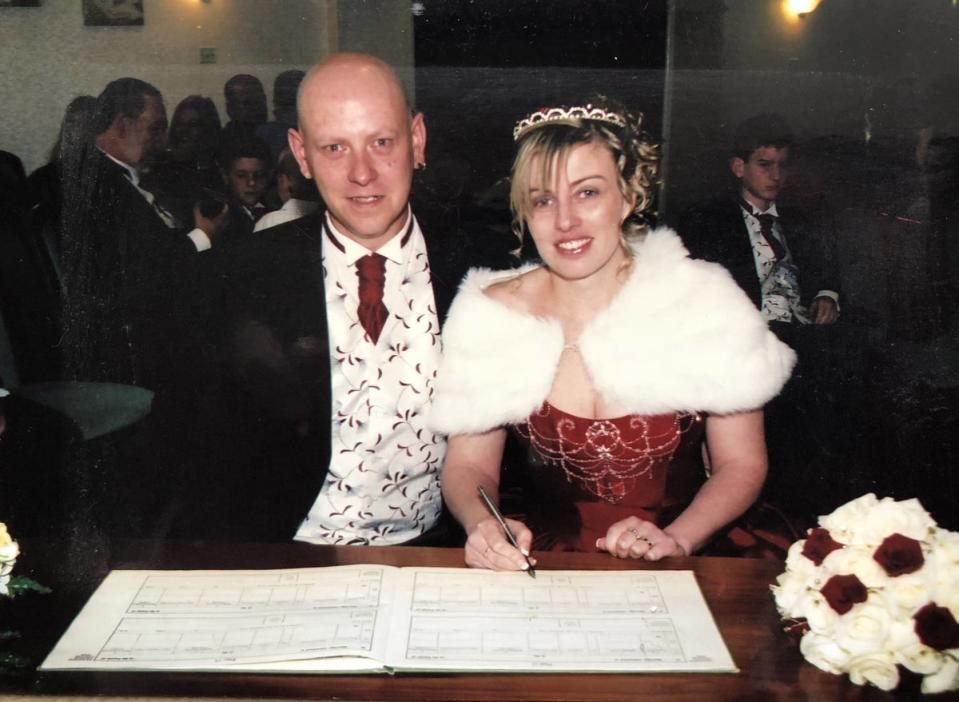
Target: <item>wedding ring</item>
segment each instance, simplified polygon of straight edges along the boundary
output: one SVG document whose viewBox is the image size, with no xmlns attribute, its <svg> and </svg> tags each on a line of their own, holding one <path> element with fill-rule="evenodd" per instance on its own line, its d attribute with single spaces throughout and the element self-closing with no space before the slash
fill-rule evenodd
<svg viewBox="0 0 959 702">
<path fill-rule="evenodd" d="M 491 550 L 491 546 L 487 546 L 484 552 L 484 556 L 488 556 Z"/>
</svg>

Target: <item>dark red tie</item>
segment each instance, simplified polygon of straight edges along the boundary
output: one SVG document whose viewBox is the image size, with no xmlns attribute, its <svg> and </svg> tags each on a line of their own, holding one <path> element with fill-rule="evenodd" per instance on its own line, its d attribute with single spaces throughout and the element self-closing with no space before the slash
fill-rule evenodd
<svg viewBox="0 0 959 702">
<path fill-rule="evenodd" d="M 372 342 L 376 343 L 388 316 L 388 311 L 383 302 L 386 258 L 381 255 L 374 253 L 358 259 L 356 263 L 359 282 L 359 302 L 357 315 L 360 322 Z"/>
<path fill-rule="evenodd" d="M 786 256 L 786 251 L 782 241 L 774 232 L 773 227 L 777 217 L 767 212 L 763 213 L 756 213 L 751 205 L 746 202 L 744 198 L 740 198 L 739 203 L 745 212 L 756 219 L 760 226 L 760 234 L 769 246 L 773 254 L 776 261 L 782 260 Z"/>
<path fill-rule="evenodd" d="M 778 261 L 783 259 L 785 255 L 785 250 L 783 245 L 772 229 L 776 219 L 777 218 L 770 213 L 754 214 L 760 225 L 760 230 L 761 234 L 771 248 L 775 258 Z"/>
</svg>

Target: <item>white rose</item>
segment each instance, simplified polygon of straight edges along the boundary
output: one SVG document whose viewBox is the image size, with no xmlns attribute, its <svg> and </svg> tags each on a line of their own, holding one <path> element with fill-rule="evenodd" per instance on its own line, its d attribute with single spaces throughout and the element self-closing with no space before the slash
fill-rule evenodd
<svg viewBox="0 0 959 702">
<path fill-rule="evenodd" d="M 894 618 L 890 625 L 888 635 L 887 648 L 892 651 L 899 649 L 904 649 L 921 643 L 915 631 L 915 622 L 911 616 L 907 618 L 900 617 Z"/>
<path fill-rule="evenodd" d="M 950 655 L 944 655 L 942 666 L 935 674 L 925 676 L 922 682 L 921 689 L 921 693 L 930 694 L 959 689 L 959 661 L 954 657 Z"/>
<path fill-rule="evenodd" d="M 13 541 L 9 541 L 0 545 L 0 562 L 15 559 L 19 554 L 19 547 L 17 542 Z"/>
<path fill-rule="evenodd" d="M 817 634 L 813 631 L 808 631 L 800 641 L 800 651 L 807 661 L 821 670 L 834 674 L 841 674 L 845 672 L 850 656 L 829 636 Z"/>
<path fill-rule="evenodd" d="M 942 563 L 952 566 L 959 566 L 959 532 L 955 532 L 942 529 L 936 529 L 932 541 L 932 553 L 933 557 Z"/>
<path fill-rule="evenodd" d="M 0 546 L 0 576 L 8 575 L 12 570 L 19 553 L 19 547 L 17 542 L 9 541 Z"/>
<path fill-rule="evenodd" d="M 849 661 L 849 676 L 851 681 L 859 686 L 869 683 L 880 689 L 888 691 L 893 689 L 899 684 L 899 673 L 893 656 L 887 652 L 883 652 L 871 655 L 860 656 Z"/>
<path fill-rule="evenodd" d="M 0 596 L 6 596 L 8 593 L 8 585 L 12 571 L 19 553 L 19 546 L 8 533 L 6 525 L 0 521 Z"/>
<path fill-rule="evenodd" d="M 949 607 L 955 617 L 959 618 L 959 587 L 956 587 L 956 581 L 959 577 L 959 533 L 942 530 L 937 530 L 937 535 L 933 542 L 932 549 L 927 555 L 927 567 L 934 569 L 934 581 L 931 587 L 931 594 L 930 599 L 943 606 Z"/>
<path fill-rule="evenodd" d="M 865 522 L 870 511 L 879 503 L 874 494 L 869 493 L 847 503 L 838 508 L 830 514 L 819 518 L 819 524 L 830 531 L 833 539 L 843 543 L 853 543 L 853 537 L 859 525 Z"/>
<path fill-rule="evenodd" d="M 853 656 L 865 656 L 884 651 L 891 624 L 890 614 L 884 604 L 868 601 L 856 606 L 836 622 L 834 635 L 838 643 Z"/>
<path fill-rule="evenodd" d="M 932 568 L 924 567 L 915 573 L 889 578 L 882 589 L 884 598 L 895 610 L 895 615 L 907 618 L 912 616 L 915 611 L 929 602 L 936 586 Z"/>
<path fill-rule="evenodd" d="M 939 671 L 943 664 L 945 656 L 939 652 L 919 642 L 911 645 L 895 649 L 894 654 L 896 661 L 912 672 L 924 675 L 934 674 Z"/>
<path fill-rule="evenodd" d="M 793 610 L 795 618 L 805 618 L 811 631 L 819 635 L 827 636 L 831 635 L 839 617 L 818 590 L 807 588 L 794 603 Z"/>
<path fill-rule="evenodd" d="M 942 568 L 937 571 L 935 579 L 930 588 L 928 600 L 949 609 L 955 619 L 959 622 L 959 587 L 955 584 L 959 576 L 956 569 L 950 569 Z"/>
<path fill-rule="evenodd" d="M 13 541 L 13 540 L 8 531 L 6 524 L 0 521 L 0 546 L 5 545 Z"/>
<path fill-rule="evenodd" d="M 831 552 L 824 560 L 822 566 L 832 573 L 846 575 L 854 575 L 868 588 L 874 588 L 880 586 L 890 579 L 881 566 L 874 559 L 872 550 L 848 547 Z"/>
<path fill-rule="evenodd" d="M 785 563 L 786 571 L 794 573 L 798 576 L 805 578 L 810 577 L 815 571 L 819 567 L 810 559 L 801 553 L 805 545 L 805 538 L 793 543 L 788 550 Z"/>
<path fill-rule="evenodd" d="M 798 616 L 795 612 L 796 603 L 806 591 L 807 587 L 805 579 L 787 571 L 777 577 L 777 584 L 771 587 L 777 608 L 781 615 L 794 618 Z"/>
<path fill-rule="evenodd" d="M 864 522 L 858 526 L 853 537 L 853 543 L 865 545 L 878 545 L 888 536 L 895 533 L 920 541 L 926 541 L 931 538 L 937 525 L 930 515 L 922 507 L 918 500 L 913 499 L 897 502 L 890 498 L 884 498 L 869 512 Z"/>
</svg>

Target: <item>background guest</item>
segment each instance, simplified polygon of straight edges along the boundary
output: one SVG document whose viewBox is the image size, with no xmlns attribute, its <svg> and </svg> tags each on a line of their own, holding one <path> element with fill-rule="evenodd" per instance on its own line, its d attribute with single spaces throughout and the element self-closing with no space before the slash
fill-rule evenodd
<svg viewBox="0 0 959 702">
<path fill-rule="evenodd" d="M 221 172 L 228 200 L 229 212 L 224 233 L 224 240 L 231 245 L 239 243 L 252 233 L 255 223 L 270 210 L 264 202 L 273 175 L 272 160 L 268 146 L 261 140 L 253 136 L 245 138 L 225 141 L 220 156 Z"/>
<path fill-rule="evenodd" d="M 224 126 L 222 136 L 224 140 L 234 140 L 254 136 L 256 128 L 266 122 L 268 117 L 267 101 L 263 86 L 260 80 L 253 75 L 245 74 L 237 74 L 228 79 L 224 86 L 224 96 L 226 104 L 226 109 L 229 120 Z"/>
<path fill-rule="evenodd" d="M 298 88 L 304 77 L 305 73 L 300 70 L 289 70 L 279 73 L 274 81 L 273 92 L 273 102 L 274 120 L 260 125 L 256 129 L 256 135 L 267 143 L 275 160 L 279 159 L 280 154 L 288 145 L 288 130 L 297 127 L 296 102 Z"/>
<path fill-rule="evenodd" d="M 283 203 L 280 209 L 266 214 L 257 221 L 254 227 L 254 232 L 284 223 L 308 215 L 322 205 L 315 184 L 303 175 L 292 153 L 288 147 L 281 152 L 276 171 L 277 193 L 279 200 Z"/>
<path fill-rule="evenodd" d="M 220 118 L 215 105 L 210 98 L 192 94 L 180 102 L 174 112 L 170 124 L 167 148 L 158 160 L 148 165 L 148 172 L 142 176 L 143 187 L 152 192 L 162 206 L 174 214 L 178 222 L 185 224 L 192 220 L 193 207 L 197 202 L 210 197 L 209 191 L 221 192 L 223 187 L 222 178 L 216 159 L 220 146 Z"/>
</svg>

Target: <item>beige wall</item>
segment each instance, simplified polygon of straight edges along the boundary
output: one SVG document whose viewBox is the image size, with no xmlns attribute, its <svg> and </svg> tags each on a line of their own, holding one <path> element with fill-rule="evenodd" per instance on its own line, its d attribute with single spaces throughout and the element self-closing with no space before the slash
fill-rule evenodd
<svg viewBox="0 0 959 702">
<path fill-rule="evenodd" d="M 409 3 L 399 0 L 165 0 L 145 0 L 145 21 L 142 27 L 84 27 L 80 0 L 45 0 L 38 8 L 0 8 L 0 96 L 0 148 L 20 155 L 28 171 L 44 163 L 57 134 L 65 105 L 79 94 L 98 94 L 109 80 L 123 76 L 139 77 L 157 86 L 164 95 L 169 113 L 182 98 L 194 93 L 213 97 L 226 121 L 222 92 L 223 82 L 237 72 L 251 73 L 262 79 L 269 95 L 274 77 L 282 70 L 306 67 L 336 48 L 371 51 L 409 70 L 403 71 L 412 88 L 413 43 Z M 217 64 L 199 64 L 200 47 L 217 48 Z"/>
</svg>

